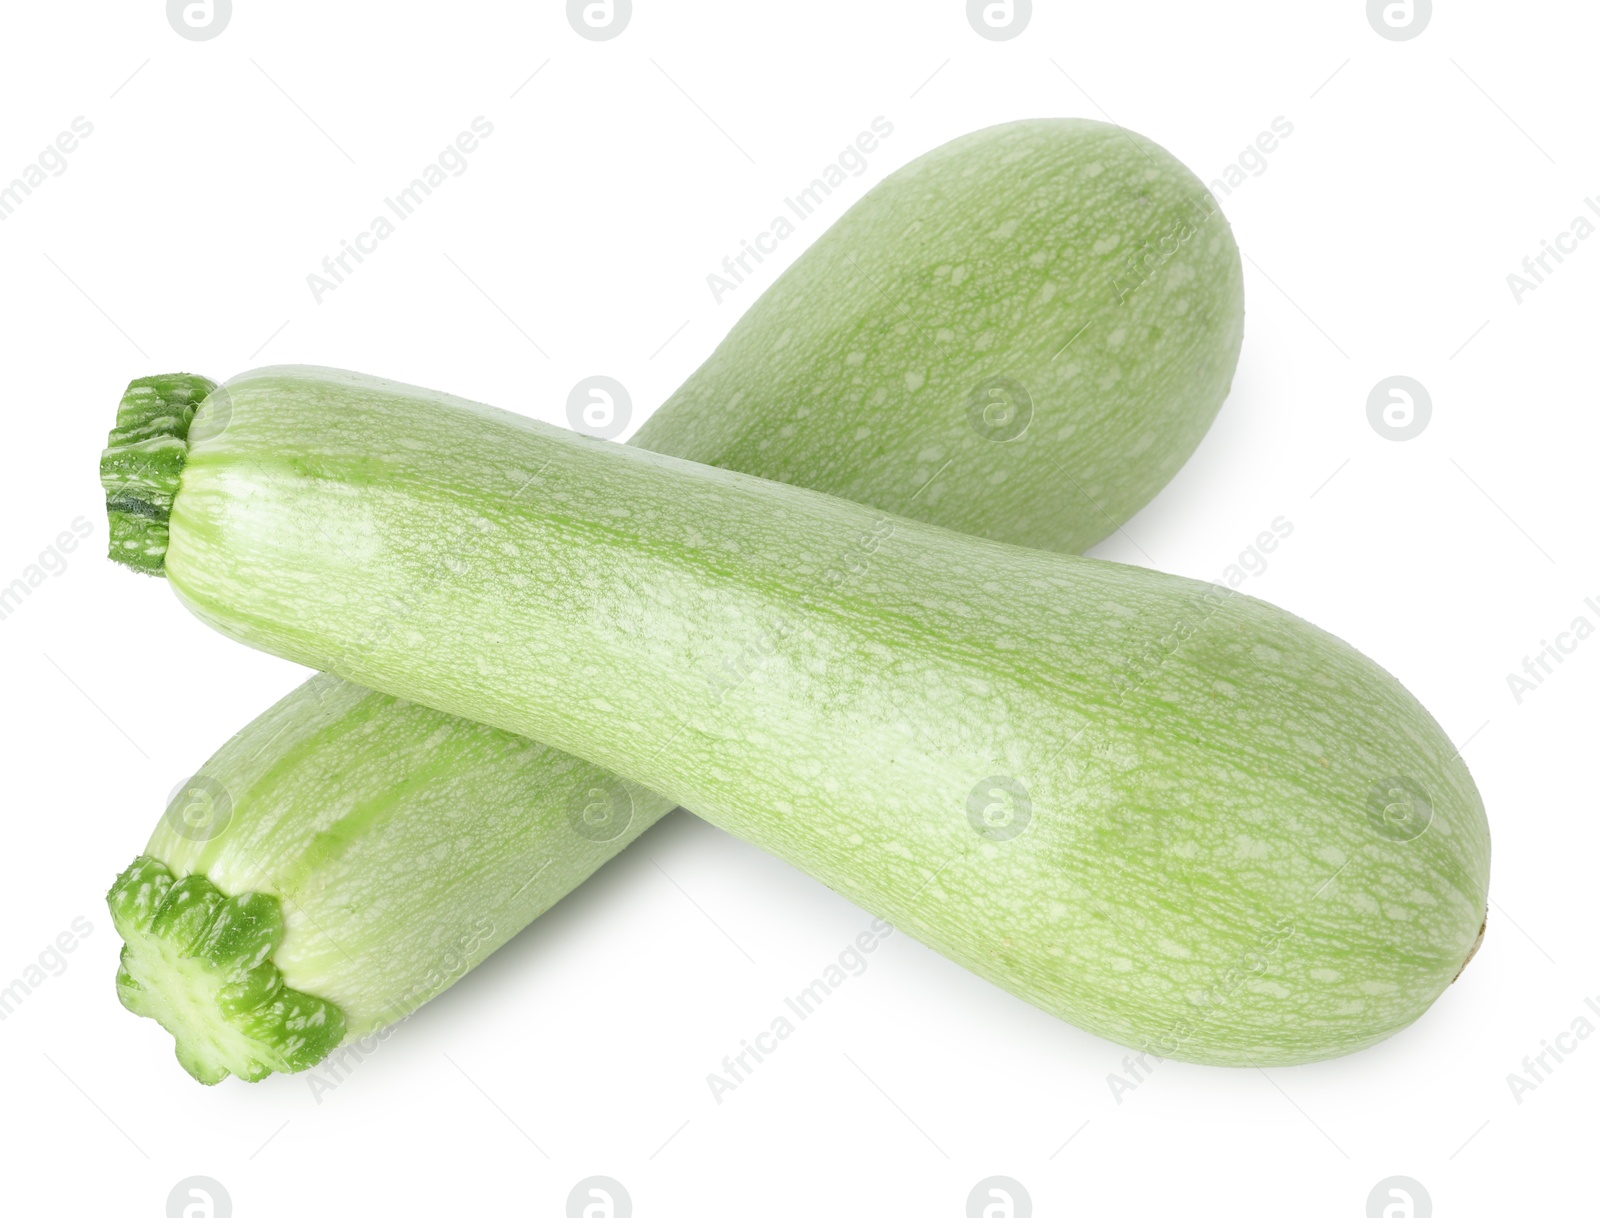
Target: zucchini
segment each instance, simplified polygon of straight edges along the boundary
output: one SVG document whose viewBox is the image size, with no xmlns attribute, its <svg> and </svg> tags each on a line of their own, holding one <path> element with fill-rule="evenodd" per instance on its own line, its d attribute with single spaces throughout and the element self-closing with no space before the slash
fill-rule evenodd
<svg viewBox="0 0 1600 1218">
<path fill-rule="evenodd" d="M 699 462 L 799 485 L 994 540 L 1078 554 L 1108 535 L 1164 487 L 1203 438 L 1231 384 L 1244 329 L 1240 254 L 1217 204 L 1187 169 L 1157 145 L 1123 129 L 1083 120 L 1035 120 L 986 129 L 944 145 L 899 170 L 855 205 L 760 298 L 717 351 L 639 431 L 643 446 Z"/>
<path fill-rule="evenodd" d="M 1030 545 L 1071 550 L 1101 539 L 1161 486 L 1203 435 L 1231 380 L 1243 322 L 1239 258 L 1225 221 L 1193 177 L 1160 148 L 1129 132 L 1077 120 L 1043 120 L 997 127 L 956 141 L 898 171 L 848 212 L 748 312 L 706 365 L 640 429 L 639 445 L 835 491 L 939 523 Z M 672 807 L 672 801 L 554 749 L 322 674 L 292 693 L 227 743 L 181 791 L 109 898 L 124 947 L 118 987 L 124 1004 L 170 1029 L 183 1066 L 204 1082 L 307 1068 L 342 1041 L 380 1030 L 448 986 Z M 159 573 L 195 408 L 215 386 L 202 377 L 149 377 L 131 385 L 103 465 L 116 559 Z M 1168 278 L 1129 296 L 1129 251 L 1159 249 L 1163 237 L 1198 226 L 1167 258 Z M 199 428 L 219 435 L 228 425 L 228 395 L 217 396 Z M 736 682 L 748 658 L 706 674 L 708 686 Z"/>
<path fill-rule="evenodd" d="M 1270 605 L 1192 580 L 980 539 L 812 491 L 573 434 L 432 391 L 328 369 L 277 368 L 238 376 L 199 405 L 171 510 L 164 571 L 176 594 L 200 618 L 236 639 L 379 690 L 542 741 L 611 770 L 766 848 L 996 984 L 1089 1031 L 1172 1058 L 1221 1064 L 1288 1065 L 1360 1049 L 1413 1022 L 1464 967 L 1484 925 L 1489 861 L 1488 827 L 1475 786 L 1443 730 L 1388 673 L 1337 639 Z"/>
</svg>

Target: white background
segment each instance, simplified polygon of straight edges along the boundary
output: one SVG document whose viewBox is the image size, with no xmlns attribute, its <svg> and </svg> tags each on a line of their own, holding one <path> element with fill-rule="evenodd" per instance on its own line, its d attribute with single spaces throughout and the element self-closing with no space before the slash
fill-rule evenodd
<svg viewBox="0 0 1600 1218">
<path fill-rule="evenodd" d="M 1591 1213 L 1599 1035 L 1517 1102 L 1506 1077 L 1600 998 L 1594 927 L 1596 638 L 1518 704 L 1506 677 L 1596 600 L 1594 323 L 1600 240 L 1586 242 L 1518 304 L 1505 279 L 1600 194 L 1592 77 L 1600 14 L 1588 4 L 1448 3 L 1408 42 L 1379 37 L 1360 3 L 1042 3 L 1016 39 L 980 38 L 956 0 L 637 3 L 630 25 L 610 42 L 580 39 L 558 3 L 399 4 L 240 0 L 220 37 L 181 39 L 157 1 L 8 5 L 0 34 L 0 183 L 19 173 L 79 115 L 94 131 L 0 226 L 5 488 L 0 585 L 18 577 L 80 516 L 93 535 L 0 624 L 6 879 L 0 890 L 0 986 L 19 976 L 79 916 L 93 930 L 0 1026 L 5 1212 L 162 1215 L 177 1180 L 203 1174 L 223 1183 L 238 1215 L 561 1214 L 579 1178 L 613 1176 L 647 1215 L 960 1214 L 981 1177 L 1012 1176 L 1042 1214 L 1363 1215 L 1381 1178 L 1415 1178 L 1439 1215 Z M 303 672 L 212 635 L 164 587 L 109 564 L 95 462 L 127 379 L 182 368 L 222 378 L 262 362 L 330 363 L 437 387 L 562 423 L 569 387 L 593 373 L 623 381 L 641 418 L 694 368 L 778 271 L 869 185 L 917 154 L 985 124 L 1038 114 L 1105 117 L 1153 136 L 1211 182 L 1281 115 L 1295 130 L 1223 204 L 1247 258 L 1248 329 L 1235 389 L 1211 433 L 1173 485 L 1097 554 L 1213 579 L 1280 514 L 1295 530 L 1245 588 L 1340 634 L 1396 673 L 1464 746 L 1495 833 L 1492 908 L 1482 953 L 1419 1024 L 1370 1051 L 1319 1065 L 1263 1072 L 1165 1064 L 1117 1101 L 1125 1050 L 1063 1025 L 897 935 L 737 1091 L 714 1103 L 705 1078 L 847 946 L 868 917 L 805 876 L 679 812 L 397 1034 L 319 1103 L 302 1076 L 204 1089 L 179 1070 L 161 1028 L 123 1013 L 111 986 L 118 946 L 101 894 L 140 847 L 173 786 Z M 704 278 L 880 114 L 895 134 L 751 282 L 717 305 Z M 316 303 L 305 278 L 479 114 L 495 134 L 348 282 Z M 1367 422 L 1368 391 L 1395 373 L 1426 385 L 1434 414 L 1420 437 L 1396 443 Z"/>
</svg>

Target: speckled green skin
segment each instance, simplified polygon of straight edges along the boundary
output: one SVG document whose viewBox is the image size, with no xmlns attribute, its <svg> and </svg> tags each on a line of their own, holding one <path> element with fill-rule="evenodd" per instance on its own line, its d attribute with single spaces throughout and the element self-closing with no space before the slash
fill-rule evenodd
<svg viewBox="0 0 1600 1218">
<path fill-rule="evenodd" d="M 1032 120 L 976 132 L 910 163 L 859 201 L 758 300 L 702 369 L 638 431 L 634 444 L 836 491 L 939 523 L 1042 548 L 1073 550 L 1097 542 L 1162 486 L 1202 436 L 1226 392 L 1239 351 L 1243 306 L 1238 254 L 1227 226 L 1196 178 L 1141 136 L 1083 120 Z M 356 1037 L 399 1018 L 443 989 L 673 806 L 672 802 L 549 748 L 322 675 L 289 695 L 227 744 L 196 777 L 229 799 L 228 833 L 198 840 L 175 832 L 170 814 L 109 896 L 127 940 L 118 988 L 126 1006 L 169 1027 L 184 1066 L 204 1081 L 304 1068 L 320 1058 L 341 1028 Z M 214 385 L 202 377 L 145 377 L 128 387 L 102 466 L 112 524 L 112 558 L 160 574 L 194 406 Z M 248 965 L 255 983 L 241 1003 L 237 954 L 217 954 L 206 925 L 160 917 L 155 901 L 178 902 L 201 885 L 223 913 L 237 900 L 273 914 L 272 958 Z M 577 834 L 571 819 L 579 805 L 626 817 L 615 837 Z M 998 375 L 1006 382 L 974 408 L 974 390 Z M 437 828 L 448 825 L 455 848 L 441 864 Z M 227 413 L 212 409 L 209 426 L 226 427 Z M 716 680 L 740 678 L 733 663 Z"/>
<path fill-rule="evenodd" d="M 1416 1019 L 1461 969 L 1484 922 L 1489 852 L 1487 822 L 1466 768 L 1435 721 L 1386 673 L 1336 639 L 1269 605 L 1178 577 L 975 539 L 816 493 L 581 437 L 440 394 L 326 369 L 267 369 L 234 379 L 199 409 L 196 430 L 219 399 L 232 414 L 226 430 L 194 443 L 172 511 L 167 577 L 198 616 L 240 640 L 369 686 L 535 738 L 609 768 L 779 855 L 995 983 L 1091 1031 L 1171 1057 L 1224 1064 L 1303 1062 L 1364 1047 Z"/>
<path fill-rule="evenodd" d="M 638 442 L 655 450 L 888 508 L 908 517 L 999 540 L 1077 554 L 1110 533 L 1162 488 L 1200 442 L 1228 391 L 1241 345 L 1244 306 L 1240 257 L 1227 222 L 1201 183 L 1170 154 L 1135 132 L 1078 118 L 1003 124 L 955 140 L 902 167 L 853 206 L 750 309 L 706 364 L 641 429 Z"/>
</svg>

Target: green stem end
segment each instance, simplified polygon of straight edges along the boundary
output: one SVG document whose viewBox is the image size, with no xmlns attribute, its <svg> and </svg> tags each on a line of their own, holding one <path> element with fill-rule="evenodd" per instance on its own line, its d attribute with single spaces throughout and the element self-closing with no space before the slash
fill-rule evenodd
<svg viewBox="0 0 1600 1218">
<path fill-rule="evenodd" d="M 124 941 L 117 981 L 119 999 L 130 1012 L 155 1019 L 174 1036 L 179 1063 L 201 1083 L 214 1084 L 231 1074 L 255 1082 L 273 1072 L 294 1072 L 314 1066 L 345 1038 L 347 1020 L 335 1004 L 288 987 L 271 958 L 284 936 L 284 919 L 278 898 L 254 891 L 228 897 L 201 873 L 177 878 L 163 862 L 142 855 L 116 880 L 107 897 L 114 925 Z"/>
<path fill-rule="evenodd" d="M 172 503 L 188 453 L 188 431 L 197 408 L 217 386 L 210 379 L 192 374 L 165 374 L 132 380 L 125 391 L 100 464 L 101 481 L 107 497 L 111 559 L 156 576 L 163 573 Z"/>
</svg>

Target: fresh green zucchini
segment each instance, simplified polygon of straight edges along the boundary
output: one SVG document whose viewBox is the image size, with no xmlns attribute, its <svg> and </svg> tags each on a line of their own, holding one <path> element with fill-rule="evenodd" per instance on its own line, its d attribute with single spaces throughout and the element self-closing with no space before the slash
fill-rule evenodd
<svg viewBox="0 0 1600 1218">
<path fill-rule="evenodd" d="M 1187 579 L 984 540 L 796 487 L 583 437 L 430 391 L 332 370 L 280 368 L 238 376 L 200 403 L 171 509 L 164 568 L 175 593 L 204 621 L 246 643 L 407 699 L 540 740 L 617 772 L 778 855 L 1000 986 L 1091 1031 L 1174 1058 L 1224 1064 L 1299 1063 L 1367 1046 L 1415 1020 L 1464 966 L 1483 927 L 1489 862 L 1488 825 L 1467 769 L 1436 722 L 1390 675 L 1338 640 L 1267 604 Z"/>
<path fill-rule="evenodd" d="M 911 163 L 859 202 L 755 304 L 709 361 L 640 431 L 637 444 L 831 490 L 936 522 L 1034 546 L 1072 550 L 1100 539 L 1165 483 L 1205 431 L 1231 380 L 1243 321 L 1238 252 L 1216 206 L 1177 161 L 1141 137 L 1096 123 L 1038 120 L 978 132 Z M 340 1041 L 390 1024 L 450 984 L 669 809 L 672 801 L 555 750 L 325 675 L 311 679 L 232 739 L 181 792 L 110 897 L 125 946 L 118 990 L 131 1010 L 156 1017 L 174 1034 L 181 1062 L 202 1081 L 308 1067 Z M 132 385 L 104 464 L 116 559 L 160 571 L 195 407 L 214 386 L 200 377 L 155 377 Z M 738 656 L 704 674 L 708 688 L 732 688 L 759 656 Z M 227 394 L 214 400 L 200 430 L 221 434 L 229 424 Z M 1136 276 L 1138 260 L 1158 261 L 1164 277 Z"/>
</svg>

